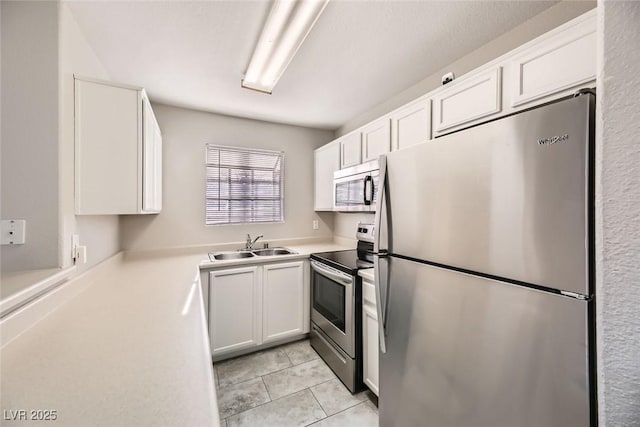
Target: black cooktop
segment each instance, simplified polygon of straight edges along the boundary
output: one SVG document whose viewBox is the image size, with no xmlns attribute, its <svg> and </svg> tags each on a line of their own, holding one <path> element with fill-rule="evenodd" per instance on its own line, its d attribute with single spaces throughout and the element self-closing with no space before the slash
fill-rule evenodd
<svg viewBox="0 0 640 427">
<path fill-rule="evenodd" d="M 349 250 L 318 253 L 314 253 L 310 255 L 311 259 L 322 262 L 341 271 L 351 275 L 356 275 L 359 269 L 372 268 L 373 264 L 370 262 L 359 259 L 358 255 L 358 251 L 354 249 L 355 250 Z"/>
</svg>

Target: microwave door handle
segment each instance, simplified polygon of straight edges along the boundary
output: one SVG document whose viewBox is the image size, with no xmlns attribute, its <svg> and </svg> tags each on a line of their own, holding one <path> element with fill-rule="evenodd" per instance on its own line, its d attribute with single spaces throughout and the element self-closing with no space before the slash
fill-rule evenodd
<svg viewBox="0 0 640 427">
<path fill-rule="evenodd" d="M 372 197 L 368 197 L 369 194 L 373 195 L 372 194 L 372 179 L 371 175 L 367 175 L 364 179 L 364 205 L 371 205 L 372 199 Z"/>
</svg>

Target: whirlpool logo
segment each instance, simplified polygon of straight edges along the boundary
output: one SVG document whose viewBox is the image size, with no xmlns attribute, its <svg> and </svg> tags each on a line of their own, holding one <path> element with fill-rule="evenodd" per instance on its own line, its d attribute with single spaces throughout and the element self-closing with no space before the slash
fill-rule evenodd
<svg viewBox="0 0 640 427">
<path fill-rule="evenodd" d="M 547 138 L 542 138 L 537 140 L 538 145 L 547 146 L 549 146 L 557 143 L 564 142 L 568 140 L 569 136 L 568 134 L 566 134 L 559 136 L 555 136 Z"/>
</svg>

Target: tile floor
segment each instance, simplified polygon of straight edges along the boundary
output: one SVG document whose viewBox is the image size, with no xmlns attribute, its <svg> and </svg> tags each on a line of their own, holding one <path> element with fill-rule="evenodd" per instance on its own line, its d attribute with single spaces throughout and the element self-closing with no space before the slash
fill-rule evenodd
<svg viewBox="0 0 640 427">
<path fill-rule="evenodd" d="M 374 403 L 375 397 L 371 392 L 367 391 L 352 395 L 311 347 L 308 340 L 303 340 L 244 356 L 215 363 L 214 369 L 221 423 L 223 427 L 247 426 L 252 427 L 276 427 L 301 426 L 328 427 L 332 426 L 371 427 L 378 427 L 378 410 Z"/>
</svg>

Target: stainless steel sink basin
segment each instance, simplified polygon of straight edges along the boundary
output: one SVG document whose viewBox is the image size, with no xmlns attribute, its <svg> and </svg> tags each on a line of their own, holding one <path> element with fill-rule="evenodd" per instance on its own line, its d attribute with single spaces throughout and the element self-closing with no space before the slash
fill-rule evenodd
<svg viewBox="0 0 640 427">
<path fill-rule="evenodd" d="M 211 261 L 220 260 L 231 260 L 249 258 L 254 257 L 253 253 L 246 251 L 239 252 L 233 251 L 235 252 L 229 252 L 209 253 L 209 257 Z"/>
<path fill-rule="evenodd" d="M 254 250 L 253 253 L 258 256 L 264 256 L 285 255 L 296 253 L 286 248 L 266 248 L 268 249 L 264 249 Z"/>
</svg>

